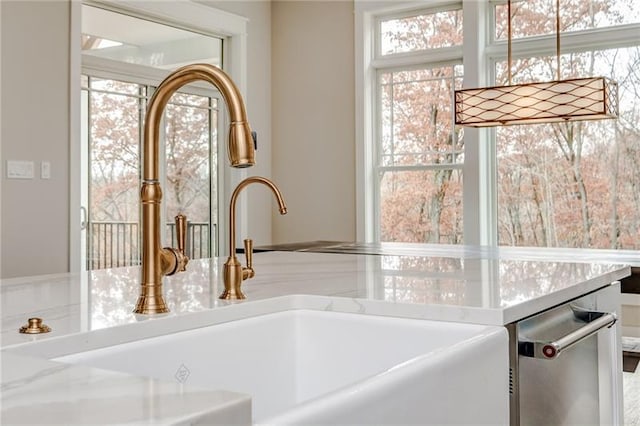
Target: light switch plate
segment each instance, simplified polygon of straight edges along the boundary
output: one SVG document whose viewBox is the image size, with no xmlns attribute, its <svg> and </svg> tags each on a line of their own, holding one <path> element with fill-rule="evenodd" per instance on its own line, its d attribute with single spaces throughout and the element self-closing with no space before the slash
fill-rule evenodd
<svg viewBox="0 0 640 426">
<path fill-rule="evenodd" d="M 33 179 L 34 175 L 34 161 L 25 161 L 7 160 L 7 179 Z"/>
<path fill-rule="evenodd" d="M 41 179 L 50 179 L 51 177 L 51 163 L 48 161 L 42 161 L 41 164 Z"/>
</svg>

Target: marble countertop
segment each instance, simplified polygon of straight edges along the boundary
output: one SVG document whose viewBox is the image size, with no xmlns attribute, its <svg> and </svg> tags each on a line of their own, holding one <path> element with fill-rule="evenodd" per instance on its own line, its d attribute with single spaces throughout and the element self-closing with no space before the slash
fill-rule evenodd
<svg viewBox="0 0 640 426">
<path fill-rule="evenodd" d="M 515 255 L 470 248 L 436 252 L 406 252 L 401 256 L 389 255 L 376 256 L 324 253 L 276 252 L 256 253 L 254 257 L 255 278 L 244 282 L 243 289 L 248 299 L 241 302 L 220 301 L 216 298 L 222 291 L 221 272 L 223 259 L 206 259 L 189 262 L 188 271 L 165 280 L 165 295 L 171 311 L 169 318 L 200 311 L 260 310 L 264 303 L 291 303 L 293 295 L 320 295 L 322 303 L 315 308 L 382 315 L 495 325 L 505 325 L 603 287 L 628 275 L 631 267 L 622 264 L 596 263 L 592 260 L 544 261 Z M 154 390 L 133 399 L 140 404 L 149 399 L 179 395 L 182 404 L 167 411 L 165 416 L 134 409 L 130 422 L 138 421 L 180 424 L 196 412 L 204 420 L 213 400 L 220 407 L 242 408 L 248 396 L 231 393 L 193 390 L 193 396 L 179 387 L 154 385 L 123 375 L 83 368 L 84 373 L 73 367 L 60 368 L 60 364 L 37 358 L 38 371 L 55 373 L 28 373 L 26 369 L 32 357 L 17 354 L 16 349 L 25 343 L 77 333 L 107 329 L 139 323 L 141 319 L 131 312 L 137 298 L 139 267 L 132 267 L 88 272 L 2 280 L 0 284 L 2 293 L 2 421 L 21 418 L 27 400 L 42 391 L 46 402 L 56 384 L 62 390 L 56 393 L 63 411 L 73 409 L 73 395 L 79 391 L 91 396 L 94 384 L 103 380 L 116 382 L 130 393 L 138 386 Z M 40 317 L 54 330 L 46 335 L 28 336 L 16 332 L 32 316 Z M 246 422 L 240 411 L 231 409 L 227 412 L 240 423 Z M 64 374 L 78 374 L 77 380 L 69 382 Z M 98 377 L 94 383 L 89 377 Z"/>
<path fill-rule="evenodd" d="M 2 356 L 2 410 L 0 414 L 0 423 L 4 425 L 35 425 L 42 424 L 75 425 L 113 424 L 124 425 L 157 424 L 172 425 L 250 424 L 250 396 L 222 390 L 210 390 L 158 380 L 76 365 L 69 365 L 38 358 L 4 352 Z"/>
<path fill-rule="evenodd" d="M 556 247 L 552 248 L 546 247 L 474 246 L 439 244 L 399 243 L 390 242 L 384 243 L 371 243 L 316 240 L 296 243 L 258 246 L 254 250 L 267 251 L 293 251 L 326 253 L 392 255 L 446 257 L 456 257 L 468 259 L 477 258 L 491 259 L 555 261 L 613 263 L 627 264 L 633 267 L 640 267 L 640 251 L 634 250 L 602 249 L 580 249 Z"/>
</svg>

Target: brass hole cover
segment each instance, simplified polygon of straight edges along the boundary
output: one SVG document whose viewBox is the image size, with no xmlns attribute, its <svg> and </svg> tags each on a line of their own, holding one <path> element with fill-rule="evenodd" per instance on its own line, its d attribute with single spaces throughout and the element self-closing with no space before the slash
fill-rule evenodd
<svg viewBox="0 0 640 426">
<path fill-rule="evenodd" d="M 51 328 L 46 325 L 42 323 L 42 318 L 28 318 L 28 324 L 20 328 L 19 332 L 23 334 L 37 334 L 50 332 Z"/>
</svg>

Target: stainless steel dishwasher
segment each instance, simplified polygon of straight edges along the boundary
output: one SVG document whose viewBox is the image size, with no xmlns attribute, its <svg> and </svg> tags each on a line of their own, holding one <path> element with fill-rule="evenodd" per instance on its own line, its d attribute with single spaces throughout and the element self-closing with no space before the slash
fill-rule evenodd
<svg viewBox="0 0 640 426">
<path fill-rule="evenodd" d="M 510 418 L 511 426 L 574 425 L 623 425 L 622 366 L 622 354 L 620 324 L 616 321 L 620 308 L 620 283 L 616 282 L 604 288 L 507 326 L 510 334 Z"/>
</svg>

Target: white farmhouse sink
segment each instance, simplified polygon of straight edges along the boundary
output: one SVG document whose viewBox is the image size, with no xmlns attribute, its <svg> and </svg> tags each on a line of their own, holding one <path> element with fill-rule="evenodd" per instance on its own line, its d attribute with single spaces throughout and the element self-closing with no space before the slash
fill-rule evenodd
<svg viewBox="0 0 640 426">
<path fill-rule="evenodd" d="M 252 416 L 254 423 L 277 424 L 508 424 L 508 369 L 507 336 L 504 328 L 421 320 L 403 319 L 311 310 L 289 310 L 60 357 L 56 360 L 179 382 L 212 389 L 224 389 L 250 394 L 252 398 Z"/>
</svg>

